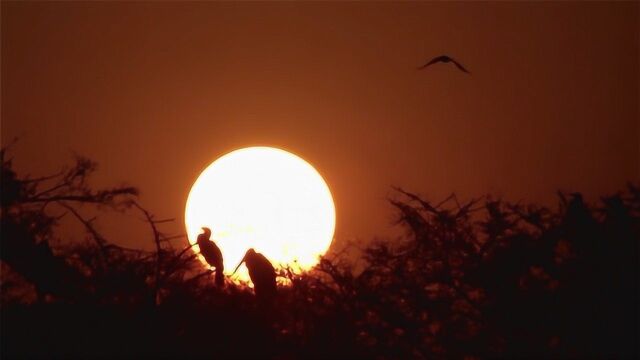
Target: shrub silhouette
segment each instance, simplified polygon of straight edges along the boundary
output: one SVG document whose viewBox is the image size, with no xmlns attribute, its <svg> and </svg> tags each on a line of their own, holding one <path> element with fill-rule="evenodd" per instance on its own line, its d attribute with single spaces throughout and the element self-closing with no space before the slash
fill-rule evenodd
<svg viewBox="0 0 640 360">
<path fill-rule="evenodd" d="M 2 152 L 2 235 L 0 257 L 2 261 L 2 357 L 133 358 L 137 357 L 186 358 L 371 358 L 382 359 L 417 358 L 467 359 L 482 358 L 599 357 L 614 358 L 639 356 L 636 342 L 638 334 L 638 243 L 640 232 L 640 190 L 631 184 L 626 191 L 604 198 L 597 204 L 586 204 L 580 194 L 559 194 L 558 210 L 534 205 L 516 204 L 488 197 L 460 203 L 454 195 L 437 204 L 399 188 L 390 203 L 398 212 L 398 225 L 406 229 L 405 237 L 374 242 L 363 248 L 352 246 L 324 257 L 313 271 L 299 273 L 290 268 L 279 269 L 278 301 L 267 311 L 257 303 L 249 286 L 234 283 L 222 289 L 214 285 L 210 272 L 204 270 L 189 246 L 171 245 L 182 238 L 166 236 L 160 230 L 162 222 L 136 202 L 137 191 L 129 186 L 93 191 L 86 183 L 96 164 L 80 157 L 73 167 L 49 178 L 20 179 Z M 148 252 L 117 247 L 100 235 L 92 221 L 81 216 L 77 203 L 130 211 L 140 211 L 150 225 L 155 250 Z M 57 217 L 48 210 L 55 205 L 76 217 L 88 229 L 88 242 L 54 247 Z"/>
</svg>

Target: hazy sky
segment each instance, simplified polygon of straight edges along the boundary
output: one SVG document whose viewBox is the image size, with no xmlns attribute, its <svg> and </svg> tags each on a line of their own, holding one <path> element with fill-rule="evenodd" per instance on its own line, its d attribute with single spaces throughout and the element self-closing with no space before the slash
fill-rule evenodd
<svg viewBox="0 0 640 360">
<path fill-rule="evenodd" d="M 95 185 L 116 185 L 124 182 L 141 187 L 141 202 L 160 217 L 175 217 L 177 222 L 169 231 L 182 232 L 184 205 L 190 187 L 205 166 L 228 151 L 252 145 L 276 146 L 294 152 L 314 165 L 329 184 L 337 206 L 337 239 L 389 234 L 394 213 L 386 200 L 395 184 L 437 200 L 454 191 L 464 198 L 489 192 L 513 200 L 551 202 L 557 189 L 583 191 L 596 196 L 622 188 L 628 180 L 640 180 L 639 141 L 639 3 L 292 3 L 13 3 L 2 1 L 2 144 L 19 135 L 20 139 L 13 149 L 16 169 L 36 175 L 50 173 L 69 162 L 74 151 L 100 163 Z M 150 238 L 138 221 L 106 218 L 101 227 L 112 240 L 132 246 L 150 246 Z M 428 58 L 445 53 L 457 58 L 472 71 L 471 77 L 446 64 L 416 71 Z"/>
</svg>

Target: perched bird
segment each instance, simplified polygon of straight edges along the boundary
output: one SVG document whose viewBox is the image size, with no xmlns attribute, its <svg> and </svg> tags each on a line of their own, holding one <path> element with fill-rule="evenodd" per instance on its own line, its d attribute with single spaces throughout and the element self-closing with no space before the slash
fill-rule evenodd
<svg viewBox="0 0 640 360">
<path fill-rule="evenodd" d="M 215 281 L 218 286 L 224 286 L 224 275 L 223 273 L 224 269 L 222 253 L 218 247 L 214 242 L 210 240 L 211 233 L 210 229 L 206 227 L 202 227 L 203 233 L 197 236 L 197 244 L 200 250 L 200 252 L 204 257 L 207 262 L 210 266 L 215 267 Z"/>
<path fill-rule="evenodd" d="M 440 62 L 444 63 L 448 63 L 450 62 L 456 65 L 457 68 L 462 71 L 466 73 L 470 74 L 470 72 L 456 60 L 446 55 L 442 55 L 434 58 L 424 65 L 418 68 L 418 70 L 420 70 L 424 69 L 433 64 Z"/>
<path fill-rule="evenodd" d="M 251 248 L 248 250 L 243 258 L 235 269 L 233 273 L 235 273 L 244 261 L 248 269 L 250 278 L 254 286 L 254 290 L 257 298 L 262 301 L 265 302 L 271 301 L 275 296 L 277 291 L 276 282 L 276 276 L 274 268 L 267 258 L 262 255 Z"/>
</svg>

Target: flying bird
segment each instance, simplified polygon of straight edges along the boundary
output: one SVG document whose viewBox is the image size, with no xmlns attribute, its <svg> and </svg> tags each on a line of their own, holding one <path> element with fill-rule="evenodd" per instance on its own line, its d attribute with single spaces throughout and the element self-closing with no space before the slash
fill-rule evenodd
<svg viewBox="0 0 640 360">
<path fill-rule="evenodd" d="M 210 229 L 206 227 L 202 227 L 203 233 L 198 235 L 197 240 L 197 244 L 200 250 L 200 252 L 204 257 L 207 262 L 210 266 L 215 267 L 215 281 L 218 286 L 224 286 L 224 277 L 223 272 L 224 270 L 223 259 L 221 251 L 218 247 L 214 242 L 210 240 L 211 233 Z"/>
<path fill-rule="evenodd" d="M 270 302 L 276 295 L 277 291 L 275 270 L 267 258 L 252 248 L 247 251 L 245 255 L 233 272 L 235 275 L 235 273 L 244 261 L 248 269 L 250 278 L 254 286 L 256 297 L 263 302 Z"/>
<path fill-rule="evenodd" d="M 459 62 L 452 58 L 446 55 L 442 55 L 434 58 L 424 65 L 418 68 L 418 70 L 420 70 L 424 69 L 433 64 L 441 62 L 444 63 L 452 63 L 460 70 L 465 73 L 470 74 L 470 72 L 462 65 Z"/>
</svg>

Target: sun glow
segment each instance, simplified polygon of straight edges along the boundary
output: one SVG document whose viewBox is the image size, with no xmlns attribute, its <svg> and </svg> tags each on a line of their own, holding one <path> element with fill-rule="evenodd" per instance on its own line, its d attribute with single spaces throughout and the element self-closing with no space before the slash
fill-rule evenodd
<svg viewBox="0 0 640 360">
<path fill-rule="evenodd" d="M 234 151 L 217 159 L 202 172 L 192 187 L 186 205 L 185 220 L 189 242 L 194 243 L 203 226 L 211 228 L 212 238 L 220 248 L 224 257 L 225 274 L 230 274 L 250 247 L 262 253 L 276 266 L 289 265 L 303 270 L 311 268 L 318 262 L 318 257 L 326 252 L 332 241 L 335 228 L 335 208 L 329 188 L 319 173 L 308 163 L 299 157 L 283 150 L 269 147 L 251 147 Z M 248 280 L 248 274 L 244 265 L 236 274 L 239 279 Z"/>
</svg>

